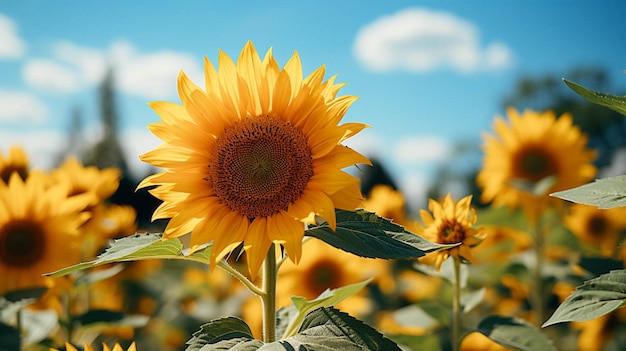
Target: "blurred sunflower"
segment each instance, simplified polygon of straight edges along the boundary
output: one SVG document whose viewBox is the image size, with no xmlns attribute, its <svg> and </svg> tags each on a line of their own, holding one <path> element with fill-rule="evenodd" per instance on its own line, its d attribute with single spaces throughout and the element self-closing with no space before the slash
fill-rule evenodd
<svg viewBox="0 0 626 351">
<path fill-rule="evenodd" d="M 492 225 L 484 225 L 484 232 L 487 234 L 481 244 L 473 250 L 473 256 L 476 264 L 488 264 L 492 263 L 505 262 L 510 259 L 513 255 L 522 253 L 529 249 L 532 245 L 532 241 L 529 234 L 509 227 Z"/>
<path fill-rule="evenodd" d="M 162 121 L 149 126 L 150 130 L 165 142 L 161 146 L 141 156 L 142 160 L 167 170 L 145 178 L 139 187 L 158 186 L 149 192 L 165 202 L 154 212 L 153 219 L 171 218 L 164 233 L 164 238 L 175 238 L 190 232 L 192 250 L 205 243 L 213 242 L 211 262 L 216 263 L 243 242 L 251 278 L 256 276 L 272 242 L 283 245 L 294 263 L 299 261 L 305 222 L 312 222 L 315 214 L 326 220 L 333 229 L 336 225 L 334 208 L 355 209 L 362 200 L 357 179 L 341 169 L 359 163 L 369 163 L 368 159 L 340 143 L 367 127 L 360 123 L 337 124 L 357 97 L 336 95 L 343 84 L 334 84 L 334 76 L 324 82 L 325 66 L 320 67 L 303 80 L 300 58 L 296 52 L 281 70 L 270 49 L 262 61 L 251 42 L 247 42 L 235 64 L 229 56 L 220 51 L 217 69 L 205 58 L 205 91 L 192 83 L 183 72 L 179 75 L 178 88 L 182 104 L 158 102 L 150 104 Z"/>
<path fill-rule="evenodd" d="M 123 347 L 119 344 L 116 343 L 112 349 L 107 345 L 103 343 L 103 351 L 125 351 Z M 75 347 L 69 343 L 65 343 L 65 350 L 68 351 L 78 351 L 80 350 Z M 82 350 L 87 351 L 94 351 L 93 347 L 92 346 L 88 344 L 84 344 Z M 131 344 L 126 351 L 136 351 L 136 346 L 134 342 Z M 50 348 L 49 351 L 59 351 L 59 349 Z"/>
<path fill-rule="evenodd" d="M 112 168 L 100 169 L 95 166 L 84 166 L 74 157 L 69 157 L 61 166 L 54 170 L 51 174 L 53 181 L 58 182 L 69 182 L 70 186 L 67 196 L 86 195 L 91 196 L 91 203 L 88 205 L 92 206 L 103 201 L 113 195 L 118 188 L 121 171 L 116 168 Z"/>
<path fill-rule="evenodd" d="M 406 223 L 406 210 L 405 199 L 401 192 L 394 190 L 390 185 L 378 184 L 373 187 L 369 195 L 362 203 L 362 207 L 367 210 L 374 212 L 379 216 L 391 219 L 395 222 L 401 224 Z"/>
<path fill-rule="evenodd" d="M 472 196 L 467 196 L 455 203 L 449 193 L 441 203 L 429 198 L 429 212 L 424 210 L 420 210 L 420 214 L 424 227 L 416 222 L 414 232 L 433 242 L 443 244 L 447 244 L 462 243 L 459 245 L 448 249 L 444 249 L 429 253 L 419 261 L 428 262 L 434 260 L 433 264 L 439 269 L 444 261 L 451 256 L 462 262 L 470 262 L 472 256 L 469 249 L 479 244 L 484 238 L 485 234 L 482 227 L 477 229 L 472 228 L 477 219 L 474 208 L 471 207 L 471 202 Z"/>
<path fill-rule="evenodd" d="M 460 348 L 461 351 L 500 351 L 515 350 L 508 348 L 504 347 L 493 341 L 486 336 L 481 333 L 477 332 L 472 332 L 465 336 L 462 341 Z"/>
<path fill-rule="evenodd" d="M 591 163 L 597 155 L 594 151 L 586 149 L 587 137 L 573 123 L 571 115 L 566 113 L 557 118 L 552 111 L 540 112 L 526 110 L 520 115 L 514 108 L 509 108 L 507 112 L 509 120 L 507 124 L 501 117 L 496 119 L 494 125 L 495 135 L 486 135 L 483 149 L 485 153 L 483 167 L 477 177 L 477 183 L 483 190 L 481 197 L 482 202 L 492 201 L 495 206 L 521 207 L 533 223 L 549 203 L 563 203 L 559 199 L 548 197 L 550 193 L 579 186 L 593 178 L 597 170 Z"/>
<path fill-rule="evenodd" d="M 12 173 L 17 172 L 17 173 L 23 181 L 27 178 L 29 171 L 29 160 L 27 155 L 21 146 L 12 146 L 9 151 L 7 158 L 0 154 L 0 178 L 4 183 L 8 183 L 10 177 Z"/>
<path fill-rule="evenodd" d="M 16 172 L 12 174 L 7 184 L 0 182 L 0 277 L 0 293 L 22 288 L 48 285 L 52 279 L 41 275 L 79 262 L 78 236 L 78 227 L 88 218 L 88 214 L 80 213 L 85 204 L 85 198 L 67 198 L 66 182 L 50 186 L 45 185 L 48 181 L 46 175 L 38 172 L 32 172 L 24 182 Z"/>
<path fill-rule="evenodd" d="M 587 248 L 594 250 L 604 256 L 609 257 L 613 257 L 617 254 L 619 246 L 623 239 L 626 232 L 626 208 L 620 207 L 609 209 L 598 209 L 597 207 L 578 204 L 573 204 L 570 208 L 569 214 L 565 216 L 564 221 L 565 226 L 575 234 Z"/>
</svg>

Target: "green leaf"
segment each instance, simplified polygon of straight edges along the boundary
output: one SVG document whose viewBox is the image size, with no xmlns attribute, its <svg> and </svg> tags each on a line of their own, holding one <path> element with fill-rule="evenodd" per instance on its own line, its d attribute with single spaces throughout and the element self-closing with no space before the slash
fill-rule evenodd
<svg viewBox="0 0 626 351">
<path fill-rule="evenodd" d="M 208 246 L 190 255 L 183 254 L 183 245 L 177 238 L 173 239 L 163 240 L 161 233 L 152 233 L 150 234 L 138 234 L 117 240 L 102 254 L 92 261 L 80 263 L 48 274 L 50 276 L 60 276 L 69 274 L 73 272 L 107 264 L 121 262 L 154 259 L 176 259 L 200 262 L 208 265 L 210 256 L 211 246 Z"/>
<path fill-rule="evenodd" d="M 601 316 L 611 312 L 623 306 L 626 301 L 626 270 L 616 270 L 592 279 L 585 282 L 580 286 L 561 304 L 550 318 L 541 326 L 544 327 L 558 323 L 574 321 L 587 321 Z"/>
<path fill-rule="evenodd" d="M 580 85 L 570 81 L 563 79 L 564 83 L 580 96 L 595 104 L 607 107 L 623 115 L 626 115 L 626 97 L 617 96 L 599 92 L 592 91 Z"/>
<path fill-rule="evenodd" d="M 592 183 L 586 184 L 575 188 L 557 192 L 550 195 L 573 202 L 578 203 L 596 206 L 602 209 L 608 209 L 616 207 L 622 207 L 626 206 L 626 175 L 611 177 L 599 179 Z"/>
<path fill-rule="evenodd" d="M 212 322 L 202 325 L 200 330 L 194 333 L 191 339 L 187 342 L 188 346 L 185 351 L 191 351 L 226 350 L 238 350 L 242 351 L 257 350 L 263 345 L 263 341 L 255 340 L 249 327 L 243 320 L 235 317 L 228 317 L 210 321 Z"/>
<path fill-rule="evenodd" d="M 324 351 L 343 350 L 347 351 L 378 350 L 401 350 L 393 341 L 388 339 L 371 327 L 345 313 L 339 311 L 331 307 L 324 307 L 316 310 L 307 315 L 298 334 L 282 340 L 278 342 L 287 350 L 319 350 Z M 269 345 L 267 345 L 259 350 L 270 350 Z"/>
<path fill-rule="evenodd" d="M 0 350 L 7 351 L 21 351 L 20 342 L 20 331 L 16 328 L 0 322 Z"/>
<path fill-rule="evenodd" d="M 308 313 L 316 309 L 323 307 L 328 307 L 336 305 L 345 299 L 356 294 L 372 280 L 368 278 L 368 280 L 334 289 L 328 289 L 321 293 L 315 300 L 307 301 L 304 297 L 296 296 L 291 297 L 293 304 L 298 311 L 289 324 L 285 331 L 283 338 L 294 335 L 301 326 Z"/>
<path fill-rule="evenodd" d="M 500 345 L 522 351 L 555 351 L 557 350 L 549 339 L 538 329 L 526 321 L 514 317 L 490 316 L 481 321 L 478 326 L 478 331 Z"/>
<path fill-rule="evenodd" d="M 419 335 L 395 334 L 391 335 L 386 336 L 401 346 L 406 346 L 410 350 L 442 350 L 440 339 L 437 335 L 433 334 Z"/>
<path fill-rule="evenodd" d="M 350 211 L 337 209 L 336 214 L 337 226 L 334 232 L 326 222 L 318 226 L 313 226 L 305 231 L 305 235 L 315 237 L 333 246 L 361 257 L 391 259 L 404 259 L 417 258 L 425 255 L 425 253 L 443 248 L 452 247 L 457 245 L 444 245 L 433 243 L 413 233 L 407 231 L 401 226 L 387 219 L 378 216 L 374 213 L 363 210 Z"/>
<path fill-rule="evenodd" d="M 74 283 L 75 286 L 90 285 L 96 282 L 101 281 L 116 275 L 124 269 L 124 264 L 118 264 L 112 266 L 105 269 L 95 271 L 84 274 L 77 278 Z"/>
</svg>

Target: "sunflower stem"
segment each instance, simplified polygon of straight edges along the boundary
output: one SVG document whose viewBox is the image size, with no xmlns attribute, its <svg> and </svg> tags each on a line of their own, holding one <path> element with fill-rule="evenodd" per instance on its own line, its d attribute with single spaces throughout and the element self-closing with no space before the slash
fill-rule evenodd
<svg viewBox="0 0 626 351">
<path fill-rule="evenodd" d="M 277 266 L 275 248 L 275 244 L 272 243 L 269 249 L 263 265 L 263 274 L 262 289 L 264 293 L 261 297 L 263 309 L 263 340 L 266 344 L 275 341 L 276 317 L 276 296 L 277 270 Z"/>
<path fill-rule="evenodd" d="M 228 273 L 237 279 L 249 289 L 253 293 L 258 296 L 261 296 L 265 294 L 265 292 L 248 279 L 245 275 L 229 264 L 223 260 L 217 263 L 217 267 Z"/>
<path fill-rule="evenodd" d="M 544 319 L 544 309 L 543 286 L 542 272 L 543 260 L 543 236 L 541 228 L 540 220 L 537 218 L 531 226 L 533 241 L 533 252 L 534 260 L 532 268 L 531 285 L 531 301 L 534 314 L 534 318 L 536 326 L 540 327 Z"/>
<path fill-rule="evenodd" d="M 460 269 L 460 261 L 455 257 L 453 257 L 453 271 L 454 275 L 453 286 L 453 302 L 452 339 L 452 351 L 458 351 L 460 346 L 461 326 L 462 321 L 461 308 L 461 292 Z"/>
</svg>

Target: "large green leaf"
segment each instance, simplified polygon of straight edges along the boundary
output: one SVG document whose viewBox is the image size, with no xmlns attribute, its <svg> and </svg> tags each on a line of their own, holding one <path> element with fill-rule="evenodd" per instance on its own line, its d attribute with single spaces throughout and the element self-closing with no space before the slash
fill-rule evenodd
<svg viewBox="0 0 626 351">
<path fill-rule="evenodd" d="M 580 286 L 561 304 L 550 318 L 543 325 L 543 327 L 562 322 L 577 321 L 587 321 L 601 316 L 611 312 L 623 306 L 626 302 L 626 270 L 616 270 L 587 281 Z"/>
<path fill-rule="evenodd" d="M 428 252 L 443 248 L 456 246 L 454 245 L 443 245 L 431 242 L 415 234 L 405 230 L 402 226 L 382 217 L 378 216 L 374 213 L 363 210 L 350 211 L 337 209 L 336 214 L 337 227 L 334 232 L 326 222 L 320 225 L 311 227 L 305 231 L 305 235 L 318 238 L 333 246 L 361 257 L 391 259 L 404 259 L 417 258 L 423 256 Z"/>
<path fill-rule="evenodd" d="M 626 97 L 617 96 L 599 92 L 592 91 L 580 85 L 570 81 L 563 79 L 564 83 L 569 87 L 575 92 L 582 97 L 593 103 L 603 106 L 607 107 L 623 115 L 626 115 Z"/>
<path fill-rule="evenodd" d="M 302 297 L 298 296 L 294 296 L 291 298 L 294 305 L 298 312 L 290 322 L 285 331 L 283 337 L 293 336 L 300 328 L 304 320 L 308 313 L 319 308 L 334 306 L 347 298 L 354 295 L 369 283 L 371 279 L 334 289 L 328 289 L 321 293 L 318 297 L 313 300 L 309 301 Z"/>
<path fill-rule="evenodd" d="M 499 344 L 514 349 L 524 351 L 555 351 L 557 350 L 549 339 L 538 329 L 526 321 L 514 317 L 490 316 L 481 321 L 478 326 L 478 331 Z"/>
<path fill-rule="evenodd" d="M 602 209 L 606 209 L 626 206 L 626 175 L 597 179 L 595 182 L 583 185 L 575 188 L 553 193 L 550 195 L 573 202 L 578 203 L 596 206 Z"/>
<path fill-rule="evenodd" d="M 175 239 L 163 240 L 161 233 L 153 233 L 149 234 L 138 234 L 117 240 L 103 253 L 94 260 L 77 264 L 48 274 L 51 276 L 60 276 L 69 274 L 73 272 L 103 265 L 113 263 L 152 259 L 174 259 L 189 260 L 209 264 L 209 259 L 211 250 L 211 246 L 206 247 L 189 255 L 183 254 L 183 246 L 179 239 Z"/>
<path fill-rule="evenodd" d="M 258 350 L 264 343 L 259 340 L 255 340 L 249 327 L 243 320 L 235 317 L 227 317 L 212 321 L 206 324 L 202 325 L 200 330 L 194 333 L 192 338 L 187 342 L 188 346 L 185 351 L 191 351 L 228 350 L 247 351 Z"/>
<path fill-rule="evenodd" d="M 291 337 L 278 341 L 287 350 L 344 350 L 348 351 L 377 350 L 386 350 L 391 351 L 400 349 L 394 342 L 386 338 L 376 330 L 351 316 L 347 314 L 330 307 L 324 307 L 315 310 L 307 315 L 298 334 Z M 260 350 L 271 350 L 267 344 L 268 348 L 264 347 Z"/>
</svg>

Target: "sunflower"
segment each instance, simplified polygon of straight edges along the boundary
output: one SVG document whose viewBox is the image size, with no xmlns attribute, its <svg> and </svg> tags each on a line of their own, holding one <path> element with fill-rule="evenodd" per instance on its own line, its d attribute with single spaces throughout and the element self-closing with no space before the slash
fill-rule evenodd
<svg viewBox="0 0 626 351">
<path fill-rule="evenodd" d="M 478 245 L 485 236 L 482 228 L 476 229 L 472 228 L 477 219 L 474 208 L 471 207 L 471 202 L 472 196 L 467 196 L 455 203 L 449 193 L 441 203 L 431 199 L 429 201 L 429 212 L 424 210 L 420 210 L 420 214 L 424 227 L 416 222 L 414 231 L 430 241 L 442 244 L 451 244 L 460 243 L 460 245 L 447 249 L 440 250 L 427 254 L 426 261 L 434 257 L 434 265 L 439 269 L 444 261 L 450 256 L 462 262 L 467 262 L 471 261 L 471 257 L 470 248 Z"/>
<path fill-rule="evenodd" d="M 78 237 L 78 228 L 87 219 L 88 215 L 79 211 L 85 206 L 84 198 L 67 198 L 66 183 L 59 183 L 51 186 L 47 185 L 46 175 L 38 172 L 32 172 L 24 182 L 16 172 L 12 174 L 7 185 L 0 181 L 0 277 L 0 293 L 22 288 L 49 285 L 51 279 L 41 275 L 79 262 Z"/>
<path fill-rule="evenodd" d="M 107 345 L 103 343 L 103 351 L 124 351 L 124 349 L 120 344 L 116 343 L 112 349 Z M 65 350 L 68 351 L 78 351 L 78 349 L 71 344 L 69 343 L 65 343 Z M 94 351 L 93 347 L 90 345 L 85 343 L 83 346 L 83 350 L 86 351 Z M 134 342 L 133 341 L 126 351 L 136 351 L 136 346 Z M 58 351 L 60 350 L 56 349 L 50 348 L 49 351 Z"/>
<path fill-rule="evenodd" d="M 374 212 L 379 216 L 391 219 L 395 222 L 401 224 L 405 224 L 406 220 L 406 210 L 405 199 L 401 192 L 394 190 L 390 185 L 378 184 L 372 188 L 368 197 L 363 201 L 362 206 L 365 209 Z"/>
<path fill-rule="evenodd" d="M 564 219 L 564 225 L 576 235 L 587 248 L 594 250 L 604 256 L 609 257 L 614 257 L 623 238 L 626 231 L 626 208 L 620 207 L 609 209 L 601 209 L 591 206 L 579 204 L 573 204 L 570 209 L 570 213 Z"/>
<path fill-rule="evenodd" d="M 586 149 L 587 137 L 573 124 L 571 115 L 566 113 L 557 118 L 552 111 L 540 112 L 526 110 L 520 115 L 515 109 L 509 108 L 507 112 L 510 124 L 498 117 L 495 121 L 494 127 L 496 135 L 486 135 L 483 149 L 485 153 L 484 165 L 477 178 L 477 183 L 483 190 L 481 197 L 482 202 L 492 201 L 495 206 L 521 207 L 531 221 L 535 221 L 541 212 L 551 203 L 557 203 L 558 199 L 548 197 L 550 193 L 575 187 L 587 182 L 596 174 L 596 169 L 591 162 L 597 157 L 594 151 Z"/>
<path fill-rule="evenodd" d="M 56 182 L 70 182 L 68 196 L 87 196 L 91 197 L 91 201 L 90 206 L 94 206 L 112 196 L 118 188 L 121 171 L 116 168 L 112 168 L 100 169 L 95 166 L 84 166 L 74 157 L 70 157 L 51 173 L 52 179 Z"/>
<path fill-rule="evenodd" d="M 272 242 L 283 245 L 292 261 L 299 262 L 305 222 L 312 222 L 315 216 L 323 217 L 333 229 L 336 225 L 334 208 L 355 209 L 362 200 L 357 178 L 346 173 L 341 169 L 359 163 L 369 164 L 368 159 L 340 143 L 367 127 L 359 123 L 337 124 L 357 97 L 351 96 L 335 96 L 343 84 L 334 84 L 334 76 L 324 82 L 325 66 L 320 67 L 303 80 L 300 58 L 296 51 L 281 70 L 269 49 L 262 61 L 252 43 L 247 42 L 236 63 L 220 50 L 217 69 L 205 58 L 205 91 L 192 83 L 183 72 L 179 75 L 178 88 L 182 105 L 158 101 L 150 104 L 162 121 L 148 127 L 164 144 L 141 156 L 141 160 L 166 170 L 146 178 L 138 187 L 158 186 L 150 192 L 164 202 L 153 214 L 153 219 L 171 218 L 164 232 L 164 239 L 178 237 L 190 232 L 192 250 L 205 243 L 214 242 L 211 257 L 212 266 L 243 242 L 251 277 L 255 277 Z"/>
<path fill-rule="evenodd" d="M 9 151 L 8 155 L 6 158 L 0 154 L 0 179 L 5 183 L 7 183 L 12 173 L 17 172 L 17 173 L 23 181 L 28 176 L 29 170 L 29 160 L 27 155 L 23 149 L 19 146 L 12 146 Z"/>
</svg>

